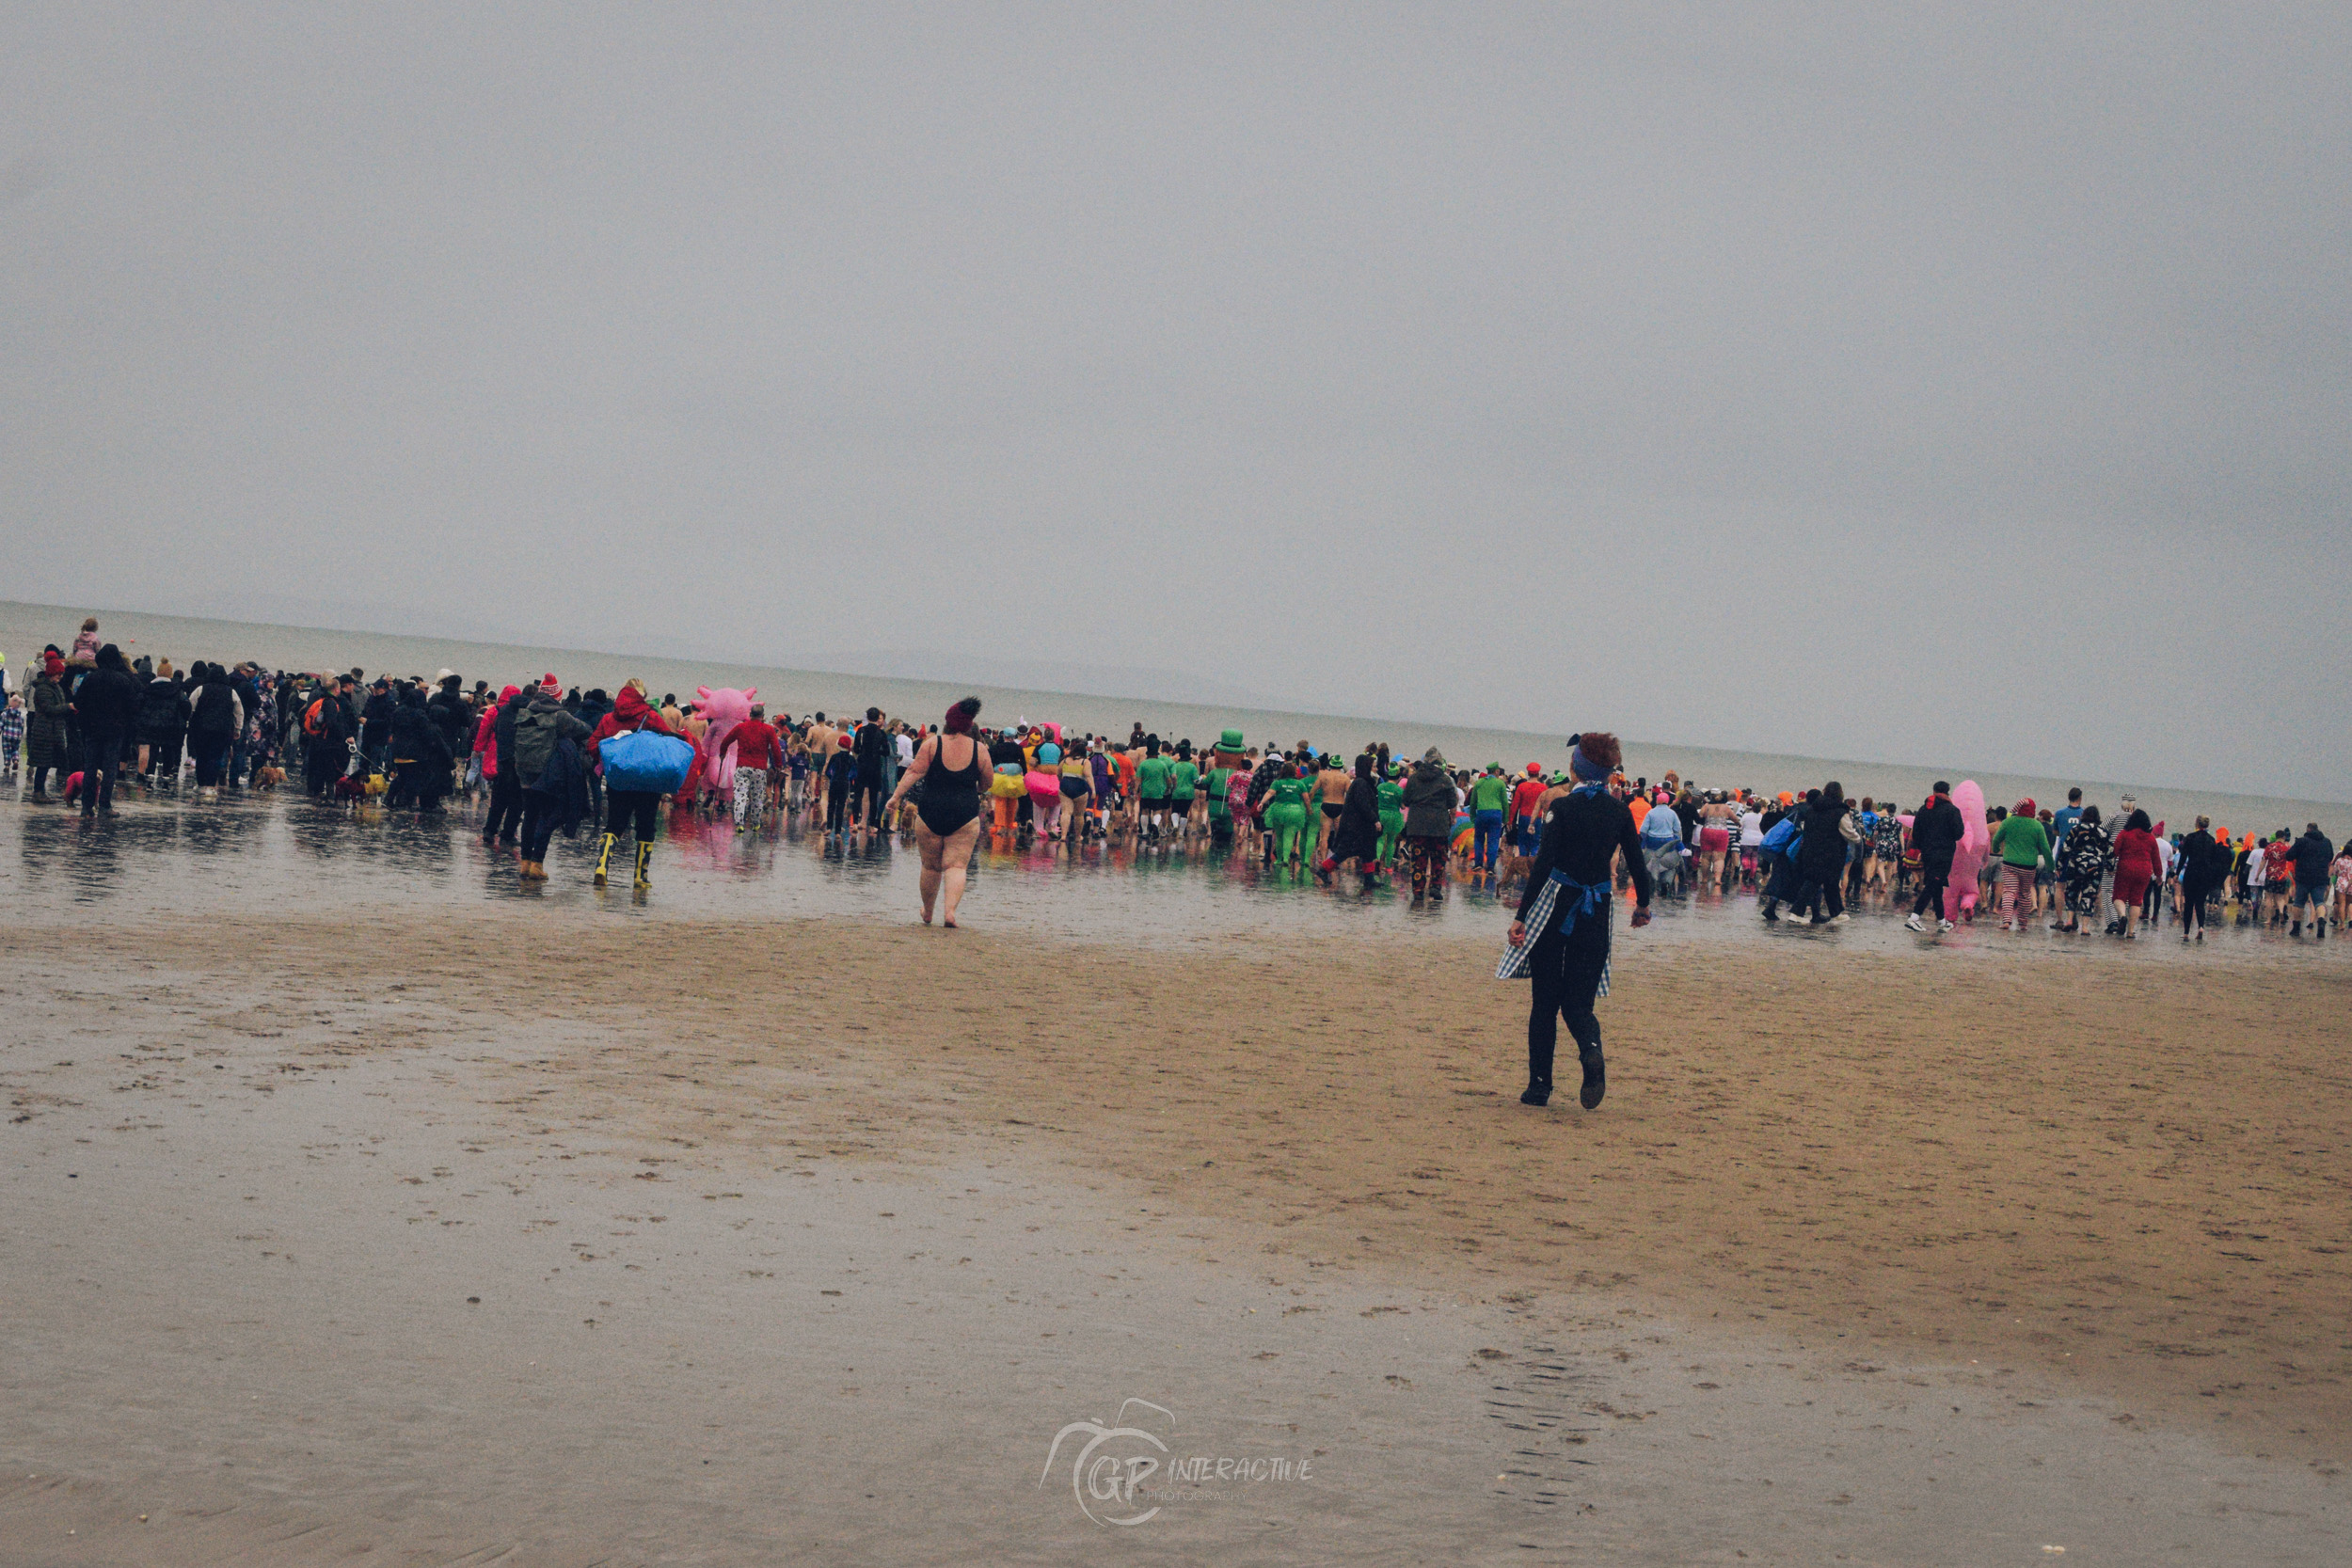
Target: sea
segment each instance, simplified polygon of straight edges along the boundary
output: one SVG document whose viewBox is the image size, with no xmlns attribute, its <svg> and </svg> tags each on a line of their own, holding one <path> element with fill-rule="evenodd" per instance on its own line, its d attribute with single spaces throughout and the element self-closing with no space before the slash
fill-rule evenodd
<svg viewBox="0 0 2352 1568">
<path fill-rule="evenodd" d="M 495 643 L 0 601 L 0 643 L 14 688 L 47 642 L 69 648 L 84 614 L 98 614 L 103 635 L 135 659 L 142 654 L 169 658 L 180 669 L 193 660 L 254 660 L 268 668 L 432 676 L 443 669 L 499 687 L 555 673 L 566 687 L 613 689 L 634 675 L 654 691 L 690 700 L 698 687 L 755 689 L 771 713 L 859 713 L 875 706 L 891 715 L 934 723 L 952 702 L 969 693 L 984 699 L 983 723 L 1026 719 L 1058 721 L 1067 729 L 1125 737 L 1136 723 L 1169 741 L 1213 742 L 1224 729 L 1238 728 L 1249 745 L 1312 745 L 1346 752 L 1384 740 L 1395 754 L 1412 758 L 1434 745 L 1455 767 L 1562 767 L 1566 736 L 1556 734 L 971 685 L 580 649 Z M 1700 786 L 1796 792 L 1836 778 L 1849 796 L 1916 806 L 1936 779 L 1978 781 L 1989 803 L 2062 804 L 2071 786 L 2110 815 L 2125 793 L 2173 832 L 2185 831 L 2201 813 L 2234 832 L 2299 832 L 2314 820 L 2338 843 L 2352 832 L 2352 804 L 2186 788 L 2156 779 L 2063 779 L 2011 773 L 1960 756 L 1929 766 L 1712 749 L 1622 737 L 1628 771 L 1655 781 L 1670 770 Z"/>
</svg>

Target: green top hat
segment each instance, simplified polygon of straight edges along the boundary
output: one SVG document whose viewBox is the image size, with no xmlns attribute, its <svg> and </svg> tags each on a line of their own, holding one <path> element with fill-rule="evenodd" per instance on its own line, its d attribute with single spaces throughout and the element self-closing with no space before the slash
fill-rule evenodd
<svg viewBox="0 0 2352 1568">
<path fill-rule="evenodd" d="M 1237 728 L 1227 728 L 1222 731 L 1216 750 L 1226 752 L 1240 752 L 1246 750 L 1243 732 Z"/>
</svg>

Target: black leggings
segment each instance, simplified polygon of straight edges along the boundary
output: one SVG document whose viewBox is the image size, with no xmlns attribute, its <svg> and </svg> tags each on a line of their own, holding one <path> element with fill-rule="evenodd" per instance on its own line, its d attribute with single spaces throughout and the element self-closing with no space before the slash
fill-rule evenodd
<svg viewBox="0 0 2352 1568">
<path fill-rule="evenodd" d="M 1568 937 L 1560 936 L 1556 927 L 1536 940 L 1530 965 L 1533 989 L 1528 1032 L 1530 1083 L 1549 1085 L 1551 1081 L 1558 1022 L 1564 1017 L 1581 1052 L 1599 1050 L 1602 1039 L 1594 1007 L 1599 981 L 1610 954 L 1609 911 L 1599 909 L 1582 915 Z"/>
<path fill-rule="evenodd" d="M 1809 910 L 1818 916 L 1825 908 L 1827 916 L 1833 918 L 1843 912 L 1842 877 L 1834 876 L 1826 880 L 1806 884 L 1805 891 L 1792 907 L 1792 913 Z"/>
<path fill-rule="evenodd" d="M 2209 886 L 2184 883 L 2181 890 L 2181 917 L 2185 936 L 2193 923 L 2201 930 L 2206 927 L 2205 906 L 2214 890 Z"/>
<path fill-rule="evenodd" d="M 511 769 L 502 771 L 493 778 L 490 795 L 490 808 L 481 835 L 484 842 L 490 843 L 502 838 L 509 844 L 515 843 L 523 811 L 522 790 L 512 778 Z"/>
<path fill-rule="evenodd" d="M 1932 908 L 1939 919 L 1943 916 L 1942 901 L 1947 887 L 1950 869 L 1948 863 L 1941 866 L 1923 864 L 1920 871 L 1921 886 L 1912 912 L 1915 917 L 1927 913 Z"/>
<path fill-rule="evenodd" d="M 852 783 L 828 788 L 826 802 L 826 832 L 834 832 L 842 831 L 852 795 L 857 792 L 858 786 Z"/>
<path fill-rule="evenodd" d="M 608 788 L 606 792 L 607 812 L 605 832 L 617 837 L 631 831 L 632 825 L 638 844 L 649 845 L 653 842 L 658 819 L 659 794 L 651 791 L 632 791 Z"/>
<path fill-rule="evenodd" d="M 47 776 L 54 770 L 57 773 L 61 788 L 67 770 L 62 765 L 41 765 L 30 768 L 30 788 L 36 795 L 44 792 Z"/>
<path fill-rule="evenodd" d="M 523 800 L 520 859 L 533 863 L 543 862 L 557 825 L 561 803 L 553 793 L 533 788 L 522 791 Z"/>
</svg>

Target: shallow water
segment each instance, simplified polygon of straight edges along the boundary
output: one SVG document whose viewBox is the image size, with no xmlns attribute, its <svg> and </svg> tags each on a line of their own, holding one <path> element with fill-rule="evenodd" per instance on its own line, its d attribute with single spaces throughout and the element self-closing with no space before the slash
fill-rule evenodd
<svg viewBox="0 0 2352 1568">
<path fill-rule="evenodd" d="M 787 669 L 719 659 L 666 657 L 101 610 L 103 634 L 131 656 L 167 656 L 182 668 L 197 657 L 229 663 L 248 657 L 271 669 L 347 670 L 428 677 L 444 667 L 498 686 L 556 673 L 565 684 L 615 689 L 631 675 L 690 700 L 698 685 L 755 689 L 771 710 L 798 715 L 862 711 L 870 705 L 929 722 L 969 690 L 984 698 L 989 721 L 1051 720 L 1083 732 L 1125 736 L 1136 722 L 1167 738 L 1208 742 L 1228 727 L 1239 727 L 1250 744 L 1290 747 L 1302 740 L 1347 753 L 1377 741 L 1408 757 L 1434 746 L 1459 767 L 1565 766 L 1565 735 L 1398 720 L 1207 705 Z M 1955 756 L 1905 764 L 1734 751 L 1627 738 L 1624 747 L 1627 771 L 1655 781 L 1672 769 L 1701 787 L 1802 790 L 1836 778 L 1849 796 L 1918 804 L 1935 780 L 1976 779 L 1992 805 L 2030 798 L 2045 808 L 2061 804 L 2070 786 L 2109 813 L 2128 788 L 2156 821 L 2184 832 L 2200 813 L 2236 832 L 2291 830 L 2315 819 L 2338 842 L 2352 835 L 2352 804 L 2187 787 L 2145 780 L 2058 779 L 1989 769 L 1982 759 Z M 13 674 L 23 674 L 46 641 L 68 647 L 84 610 L 0 600 L 0 647 Z"/>
<path fill-rule="evenodd" d="M 242 911 L 357 919 L 384 907 L 475 909 L 525 899 L 593 918 L 690 919 L 842 918 L 900 924 L 915 918 L 919 860 L 909 843 L 838 844 L 803 827 L 737 835 L 727 821 L 677 811 L 665 818 L 647 895 L 629 889 L 623 845 L 609 889 L 593 886 L 594 834 L 553 841 L 545 885 L 522 884 L 513 856 L 481 845 L 482 808 L 463 806 L 421 823 L 414 813 L 313 803 L 298 793 L 230 794 L 217 802 L 127 788 L 113 817 L 86 822 L 71 809 L 0 801 L 0 898 L 17 918 L 65 925 L 90 918 L 211 918 Z M 1344 877 L 1333 887 L 1204 847 L 1138 852 L 1127 847 L 1001 848 L 983 838 L 962 913 L 967 926 L 1131 945 L 1169 945 L 1237 936 L 1341 938 L 1399 942 L 1440 937 L 1501 940 L 1516 901 L 1455 881 L 1440 906 L 1413 911 L 1408 892 Z M 2135 943 L 2046 932 L 2046 914 L 2024 936 L 2001 933 L 1992 916 L 1940 939 L 1913 936 L 1883 903 L 1863 908 L 1849 926 L 1819 929 L 1762 923 L 1752 893 L 1657 899 L 1654 925 L 1636 934 L 1618 911 L 1618 943 L 1676 950 L 1776 943 L 1792 954 L 1823 946 L 1874 953 L 1930 953 L 1947 959 L 2024 956 L 2065 961 L 2176 962 L 2277 957 L 2326 961 L 2352 943 L 2312 944 L 2265 928 L 2223 924 L 2205 943 L 2185 950 L 2176 933 L 2145 933 Z"/>
</svg>

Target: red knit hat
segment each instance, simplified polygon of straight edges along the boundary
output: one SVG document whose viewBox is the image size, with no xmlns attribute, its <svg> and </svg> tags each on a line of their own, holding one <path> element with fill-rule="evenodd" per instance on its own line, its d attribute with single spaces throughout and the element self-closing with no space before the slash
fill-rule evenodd
<svg viewBox="0 0 2352 1568">
<path fill-rule="evenodd" d="M 539 689 L 551 695 L 560 694 L 562 688 L 554 673 L 546 673 L 539 684 Z"/>
</svg>

